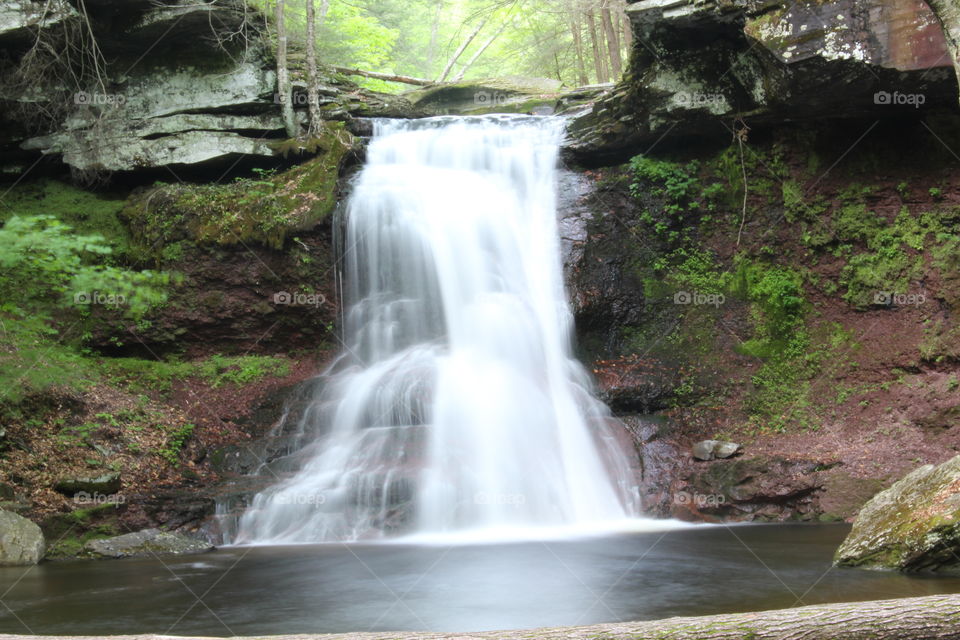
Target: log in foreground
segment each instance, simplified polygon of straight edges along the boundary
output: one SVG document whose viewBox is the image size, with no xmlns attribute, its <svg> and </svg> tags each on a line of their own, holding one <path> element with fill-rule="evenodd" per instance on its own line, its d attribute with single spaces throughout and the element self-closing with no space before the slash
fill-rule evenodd
<svg viewBox="0 0 960 640">
<path fill-rule="evenodd" d="M 960 593 L 915 598 L 817 605 L 771 611 L 698 617 L 672 618 L 658 621 L 622 623 L 495 632 L 453 633 L 404 632 L 309 635 L 255 636 L 259 640 L 573 640 L 909 640 L 935 640 L 960 639 Z M 74 640 L 99 640 L 105 636 L 22 636 L 0 635 L 2 640 L 54 640 L 59 637 Z M 138 635 L 134 636 L 110 636 L 111 640 L 169 640 L 175 636 Z M 222 640 L 192 636 L 191 640 Z"/>
</svg>

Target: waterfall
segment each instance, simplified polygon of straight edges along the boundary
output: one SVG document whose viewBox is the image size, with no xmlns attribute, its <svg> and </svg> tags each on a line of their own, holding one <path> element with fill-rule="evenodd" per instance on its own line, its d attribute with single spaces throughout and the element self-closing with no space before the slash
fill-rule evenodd
<svg viewBox="0 0 960 640">
<path fill-rule="evenodd" d="M 345 310 L 342 355 L 302 429 L 316 434 L 301 467 L 255 497 L 239 521 L 237 543 L 291 543 L 368 539 L 403 533 L 439 534 L 456 532 L 529 530 L 620 522 L 636 516 L 636 490 L 631 458 L 606 407 L 592 396 L 589 376 L 572 355 L 572 316 L 565 297 L 556 216 L 556 171 L 563 120 L 521 116 L 484 116 L 377 122 L 367 160 L 345 208 L 341 253 Z"/>
</svg>

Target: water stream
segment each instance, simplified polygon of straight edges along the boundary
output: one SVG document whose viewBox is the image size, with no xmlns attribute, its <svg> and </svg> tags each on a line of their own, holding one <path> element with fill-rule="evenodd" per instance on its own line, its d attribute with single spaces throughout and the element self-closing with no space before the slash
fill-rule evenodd
<svg viewBox="0 0 960 640">
<path fill-rule="evenodd" d="M 256 496 L 240 520 L 236 542 L 276 544 L 367 539 L 398 533 L 479 533 L 482 537 L 548 530 L 615 527 L 638 514 L 630 459 L 605 406 L 591 396 L 589 379 L 571 351 L 572 317 L 565 297 L 556 216 L 556 167 L 563 120 L 517 115 L 378 122 L 365 165 L 347 205 L 341 251 L 345 308 L 343 353 L 301 431 L 316 434 L 302 468 Z"/>
</svg>

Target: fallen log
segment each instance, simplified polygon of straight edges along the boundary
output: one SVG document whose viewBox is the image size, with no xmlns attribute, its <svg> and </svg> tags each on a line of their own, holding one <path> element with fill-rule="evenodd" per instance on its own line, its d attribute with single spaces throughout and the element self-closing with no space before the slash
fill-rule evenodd
<svg viewBox="0 0 960 640">
<path fill-rule="evenodd" d="M 424 79 L 405 76 L 366 71 L 335 66 L 331 68 L 337 72 L 347 75 L 353 75 L 382 80 L 420 86 L 432 86 L 434 82 Z"/>
<path fill-rule="evenodd" d="M 303 635 L 255 636 L 259 640 L 654 640 L 960 640 L 960 593 L 915 598 L 817 605 L 770 611 L 697 617 L 671 618 L 657 621 L 602 624 L 587 626 L 492 632 L 459 633 L 410 632 Z M 103 636 L 9 636 L 0 634 L 3 640 L 101 640 Z M 111 636 L 110 640 L 172 640 L 174 636 L 138 635 L 134 636 Z M 223 640 L 191 636 L 189 640 Z"/>
</svg>

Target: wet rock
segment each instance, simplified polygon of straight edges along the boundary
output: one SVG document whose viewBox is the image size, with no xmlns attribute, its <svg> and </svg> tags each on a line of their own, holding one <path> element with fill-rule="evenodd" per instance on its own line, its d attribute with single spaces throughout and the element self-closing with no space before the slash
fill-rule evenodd
<svg viewBox="0 0 960 640">
<path fill-rule="evenodd" d="M 855 477 L 843 471 L 837 469 L 823 472 L 822 492 L 818 499 L 820 514 L 819 519 L 824 522 L 847 520 L 855 516 L 864 505 L 883 488 L 883 482 L 875 478 L 863 478 Z"/>
<path fill-rule="evenodd" d="M 835 554 L 834 564 L 867 568 L 960 573 L 960 455 L 938 466 L 926 465 L 917 469 L 871 499 L 860 512 L 849 535 Z"/>
<path fill-rule="evenodd" d="M 121 487 L 121 474 L 117 472 L 111 472 L 100 475 L 89 477 L 74 477 L 64 478 L 56 483 L 55 488 L 58 492 L 68 496 L 73 496 L 80 493 L 109 495 L 117 493 Z"/>
<path fill-rule="evenodd" d="M 0 566 L 20 566 L 37 564 L 43 556 L 45 551 L 45 542 L 43 534 L 38 526 L 25 518 L 8 511 L 0 510 Z"/>
<path fill-rule="evenodd" d="M 814 493 L 821 488 L 822 481 L 818 471 L 822 465 L 815 461 L 789 459 L 776 456 L 758 456 L 728 460 L 716 460 L 706 465 L 699 465 L 692 469 L 682 490 L 692 497 L 687 504 L 678 505 L 680 511 L 692 511 L 702 516 L 738 520 L 777 520 L 813 518 L 815 514 Z"/>
<path fill-rule="evenodd" d="M 680 449 L 669 441 L 655 440 L 644 445 L 640 449 L 642 476 L 639 484 L 641 503 L 644 513 L 658 517 L 669 517 L 674 515 L 674 504 L 684 467 L 684 457 Z"/>
<path fill-rule="evenodd" d="M 161 531 L 157 529 L 148 529 L 141 531 L 104 539 L 89 541 L 83 548 L 91 557 L 114 558 L 139 557 L 161 555 L 179 555 L 199 553 L 212 551 L 216 548 L 207 542 L 179 534 Z"/>
</svg>

